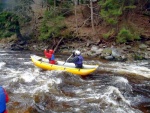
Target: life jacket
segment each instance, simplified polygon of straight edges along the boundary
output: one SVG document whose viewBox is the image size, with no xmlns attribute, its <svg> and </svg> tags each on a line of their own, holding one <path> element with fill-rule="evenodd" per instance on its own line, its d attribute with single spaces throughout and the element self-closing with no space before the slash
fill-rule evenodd
<svg viewBox="0 0 150 113">
<path fill-rule="evenodd" d="M 75 66 L 76 65 L 79 66 L 77 65 L 82 65 L 83 59 L 84 58 L 80 55 L 78 56 L 77 56 L 79 60 L 75 62 Z"/>
<path fill-rule="evenodd" d="M 48 51 L 44 50 L 45 58 L 46 56 L 49 60 L 50 65 L 51 64 L 55 64 L 55 58 L 53 52 L 53 51 L 46 52 Z"/>
<path fill-rule="evenodd" d="M 49 58 L 50 65 L 51 64 L 55 64 L 55 57 L 53 53 L 51 56 L 51 58 Z"/>
<path fill-rule="evenodd" d="M 6 109 L 6 95 L 3 88 L 1 86 L 0 89 L 0 113 L 3 113 Z"/>
</svg>

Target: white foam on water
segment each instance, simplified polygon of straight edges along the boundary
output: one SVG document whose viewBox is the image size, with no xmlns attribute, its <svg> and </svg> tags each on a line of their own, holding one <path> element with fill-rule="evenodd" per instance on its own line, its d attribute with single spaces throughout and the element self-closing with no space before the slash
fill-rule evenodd
<svg viewBox="0 0 150 113">
<path fill-rule="evenodd" d="M 49 92 L 49 86 L 46 84 L 39 85 L 35 85 L 31 86 L 33 85 L 29 86 L 26 86 L 21 84 L 19 88 L 15 90 L 14 91 L 15 94 L 19 93 L 17 94 L 19 94 L 23 93 L 21 94 L 25 93 L 33 95 L 40 92 Z"/>
<path fill-rule="evenodd" d="M 29 72 L 24 72 L 26 73 L 21 74 L 21 78 L 24 79 L 25 82 L 31 82 L 35 79 L 35 75 L 34 77 L 33 74 Z"/>
<path fill-rule="evenodd" d="M 47 83 L 46 84 L 40 85 L 36 87 L 31 91 L 32 90 L 28 91 L 33 94 L 37 93 L 38 92 L 49 92 L 49 87 Z M 27 93 L 28 93 L 28 92 L 27 91 Z"/>
<path fill-rule="evenodd" d="M 58 90 L 60 89 L 55 89 L 56 84 L 60 84 L 62 81 L 61 77 L 56 77 L 58 76 L 56 75 L 61 76 L 62 71 L 41 71 L 39 68 L 35 67 L 27 68 L 27 66 L 24 67 L 26 68 L 22 68 L 22 65 L 16 69 L 11 68 L 7 68 L 7 66 L 3 68 L 6 64 L 5 62 L 1 62 L 0 64 L 0 68 L 4 69 L 3 70 L 2 75 L 4 72 L 4 75 L 3 76 L 10 79 L 7 79 L 7 84 L 10 85 L 9 87 L 12 87 L 12 90 L 14 87 L 14 89 L 13 93 L 16 94 L 25 93 L 33 95 L 40 92 L 50 92 L 52 87 L 53 88 L 52 90 Z M 79 101 L 83 102 L 89 99 L 95 100 L 99 99 L 103 101 L 107 104 L 111 103 L 115 106 L 119 106 L 117 100 L 112 97 L 113 94 L 121 98 L 121 103 L 122 101 L 130 105 L 130 101 L 125 99 L 117 87 L 109 86 L 108 89 L 107 89 L 103 91 L 102 89 L 102 94 L 99 90 L 101 89 L 96 89 L 88 88 L 85 90 L 81 89 L 75 89 L 74 92 L 80 96 L 79 98 L 77 97 L 78 98 L 63 96 L 57 96 L 56 94 L 55 98 L 59 100 L 57 101 L 66 101 L 64 102 L 71 101 L 75 101 L 75 102 L 78 106 L 79 102 Z M 150 74 L 150 69 L 147 68 L 141 65 L 136 64 L 118 63 L 110 63 L 108 64 L 103 64 L 99 67 L 113 71 L 119 72 L 123 70 L 123 72 L 132 73 L 137 73 L 137 71 L 139 75 L 145 76 L 146 74 Z M 119 83 L 121 82 L 122 83 L 128 84 L 128 80 L 122 77 L 117 77 L 114 82 Z M 9 56 L 15 59 L 23 60 L 28 59 L 30 60 L 27 62 L 20 62 L 25 65 L 28 64 L 33 64 L 29 58 L 14 58 L 13 56 Z M 120 106 L 117 110 L 121 113 L 124 113 L 121 107 Z M 95 60 L 90 63 L 95 64 Z M 146 63 L 140 63 L 143 64 L 148 64 Z M 137 101 L 136 99 L 138 98 L 135 98 L 136 102 Z M 14 84 L 11 82 L 15 82 Z M 82 97 L 81 95 L 83 95 L 83 99 Z M 77 110 L 81 110 L 79 109 L 77 108 Z M 12 54 L 15 55 L 15 54 L 16 53 Z M 12 85 L 14 85 L 14 86 L 10 86 Z M 101 105 L 101 101 L 100 102 Z"/>
<path fill-rule="evenodd" d="M 7 64 L 5 62 L 0 62 L 0 69 L 1 69 Z"/>
<path fill-rule="evenodd" d="M 86 91 L 92 91 L 92 89 L 91 88 L 87 88 Z"/>
<path fill-rule="evenodd" d="M 105 63 L 107 64 L 101 64 L 101 66 L 99 68 L 103 70 L 109 71 L 121 74 L 134 74 L 139 76 L 143 76 L 149 78 L 150 78 L 150 69 L 148 67 L 142 66 L 148 64 L 148 62 L 142 62 L 141 60 L 141 63 L 130 63 L 122 62 L 124 63 L 119 62 L 107 63 L 109 64 Z"/>
<path fill-rule="evenodd" d="M 110 98 L 110 94 L 105 93 L 104 95 L 101 95 L 101 97 L 103 100 L 104 101 L 115 106 L 118 105 L 116 101 L 115 101 Z"/>
<path fill-rule="evenodd" d="M 116 95 L 117 93 L 118 95 L 122 100 L 123 101 L 129 105 L 130 105 L 130 101 L 125 99 L 119 90 L 119 89 L 113 86 L 109 86 L 106 91 L 102 97 L 102 98 L 106 98 L 106 101 L 113 104 L 114 105 L 118 105 L 118 103 L 111 98 L 111 96 L 115 91 Z"/>
<path fill-rule="evenodd" d="M 7 77 L 16 77 L 20 74 L 18 73 L 22 73 L 20 71 L 12 68 L 4 68 L 6 69 L 2 68 L 5 69 L 2 71 L 7 72 Z"/>
<path fill-rule="evenodd" d="M 77 89 L 72 91 L 75 92 L 77 94 L 82 95 L 83 91 L 81 89 Z"/>
<path fill-rule="evenodd" d="M 122 77 L 119 77 L 119 75 L 115 81 L 116 83 L 120 82 L 123 83 L 128 84 L 128 80 L 126 78 Z"/>
<path fill-rule="evenodd" d="M 32 64 L 32 65 L 34 64 L 30 61 L 28 62 L 23 62 L 23 64 L 27 65 L 25 64 L 29 65 L 27 64 Z"/>
<path fill-rule="evenodd" d="M 10 55 L 8 53 L 2 53 L 0 54 L 1 56 Z"/>
<path fill-rule="evenodd" d="M 16 59 L 22 60 L 26 59 L 24 58 L 18 58 Z"/>
<path fill-rule="evenodd" d="M 15 53 L 17 51 L 12 51 L 8 50 L 0 49 L 0 52 L 4 52 Z"/>
<path fill-rule="evenodd" d="M 13 92 L 15 93 L 28 93 L 29 94 L 30 92 L 31 95 L 35 94 L 39 92 L 49 92 L 49 86 L 47 82 L 43 82 L 45 83 L 34 85 L 29 86 L 27 85 L 28 86 L 23 85 L 19 85 L 21 86 Z"/>
<path fill-rule="evenodd" d="M 67 96 L 65 97 L 61 96 L 63 97 L 59 96 L 55 96 L 55 98 L 58 99 L 56 100 L 60 102 L 63 101 L 68 102 L 71 101 L 75 101 L 73 102 L 78 104 L 79 99 L 78 98 L 68 97 Z"/>
<path fill-rule="evenodd" d="M 118 103 L 115 98 L 114 100 L 112 97 L 112 94 L 113 96 L 115 92 L 116 96 L 119 96 L 122 100 L 124 102 L 129 105 L 130 105 L 130 101 L 125 99 L 121 93 L 118 89 L 119 88 L 117 88 L 113 86 L 109 86 L 105 91 L 104 93 L 100 95 L 100 98 L 104 100 L 103 101 L 109 104 L 112 104 L 114 106 L 118 106 Z"/>
<path fill-rule="evenodd" d="M 55 74 L 55 71 L 47 71 L 41 72 L 40 69 L 36 68 L 33 69 L 35 70 L 29 69 L 24 71 L 24 73 L 20 74 L 21 75 L 16 78 L 14 78 L 12 82 L 16 82 L 19 80 L 17 79 L 22 79 L 25 83 L 26 84 L 31 83 L 30 87 L 29 85 L 20 85 L 20 87 L 13 92 L 15 93 L 28 93 L 32 94 L 30 95 L 35 94 L 39 92 L 49 92 L 50 87 L 55 83 L 56 84 L 58 84 L 62 82 L 63 81 L 59 78 L 51 77 L 54 72 Z M 32 82 L 36 82 L 36 84 L 32 85 Z"/>
<path fill-rule="evenodd" d="M 132 65 L 128 65 L 130 66 L 127 66 L 123 69 L 124 68 L 117 70 L 118 72 L 127 73 L 131 73 L 132 75 L 132 73 L 136 75 L 144 76 L 145 77 L 150 78 L 150 69 L 147 68 L 147 67 Z"/>
<path fill-rule="evenodd" d="M 79 113 L 80 109 L 78 108 L 74 108 L 75 111 Z"/>
<path fill-rule="evenodd" d="M 62 82 L 61 78 L 58 77 L 57 79 L 57 74 L 59 77 L 60 74 L 64 72 L 65 71 L 57 70 L 50 70 L 52 71 L 47 71 L 45 72 L 47 79 L 52 79 L 53 83 L 58 84 L 62 83 Z M 56 75 L 56 77 L 51 77 L 54 75 Z"/>
<path fill-rule="evenodd" d="M 52 82 L 56 84 L 60 84 L 62 81 L 62 80 L 58 78 L 56 79 L 52 79 Z"/>
<path fill-rule="evenodd" d="M 118 108 L 116 110 L 117 113 L 126 113 L 126 111 L 122 110 L 124 109 Z M 131 113 L 131 112 L 130 111 L 130 113 Z"/>
<path fill-rule="evenodd" d="M 88 94 L 86 94 L 88 96 L 88 99 L 96 100 L 95 99 L 98 100 L 98 99 L 101 99 L 101 93 L 95 93 L 95 92 L 93 92 L 91 93 L 91 92 L 87 92 Z M 86 97 L 85 99 L 87 99 Z M 86 92 L 85 92 L 86 93 Z M 89 93 L 90 93 L 90 94 Z"/>
</svg>

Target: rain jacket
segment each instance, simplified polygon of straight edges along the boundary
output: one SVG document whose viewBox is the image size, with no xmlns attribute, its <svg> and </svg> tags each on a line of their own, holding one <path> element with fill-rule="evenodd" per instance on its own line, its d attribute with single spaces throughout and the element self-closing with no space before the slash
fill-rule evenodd
<svg viewBox="0 0 150 113">
<path fill-rule="evenodd" d="M 56 63 L 55 60 L 54 52 L 52 51 L 50 51 L 44 50 L 45 57 L 49 59 L 49 63 L 51 64 L 55 64 Z"/>
</svg>

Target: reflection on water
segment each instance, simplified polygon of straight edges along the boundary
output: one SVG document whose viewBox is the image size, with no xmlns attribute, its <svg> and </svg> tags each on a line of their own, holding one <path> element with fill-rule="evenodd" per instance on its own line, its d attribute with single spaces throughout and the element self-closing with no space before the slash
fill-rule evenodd
<svg viewBox="0 0 150 113">
<path fill-rule="evenodd" d="M 104 63 L 100 61 L 92 61 L 88 60 L 84 63 L 91 64 L 100 64 L 99 69 L 94 73 L 86 77 L 82 77 L 65 72 L 61 71 L 45 71 L 38 68 L 34 66 L 30 59 L 31 52 L 25 51 L 27 52 L 7 51 L 1 50 L 0 53 L 0 83 L 7 91 L 10 97 L 10 101 L 7 105 L 8 111 L 11 113 L 20 113 L 20 111 L 23 113 L 27 112 L 34 113 L 96 113 L 149 113 L 150 105 L 150 99 L 149 95 L 150 91 L 150 86 L 149 79 L 142 76 L 148 76 L 150 73 L 150 71 L 147 61 L 135 63 L 126 63 L 108 62 Z M 62 59 L 60 55 L 56 55 L 57 59 Z M 118 70 L 126 70 L 122 73 Z M 63 60 L 66 59 L 64 55 Z M 137 73 L 140 75 L 133 75 Z"/>
</svg>

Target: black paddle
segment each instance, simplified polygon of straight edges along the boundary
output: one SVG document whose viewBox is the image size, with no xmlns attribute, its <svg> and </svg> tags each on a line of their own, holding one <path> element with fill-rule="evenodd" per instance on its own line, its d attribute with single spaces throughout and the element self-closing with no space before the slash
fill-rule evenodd
<svg viewBox="0 0 150 113">
<path fill-rule="evenodd" d="M 71 54 L 68 59 L 67 59 L 63 65 L 71 58 L 73 54 Z"/>
</svg>

